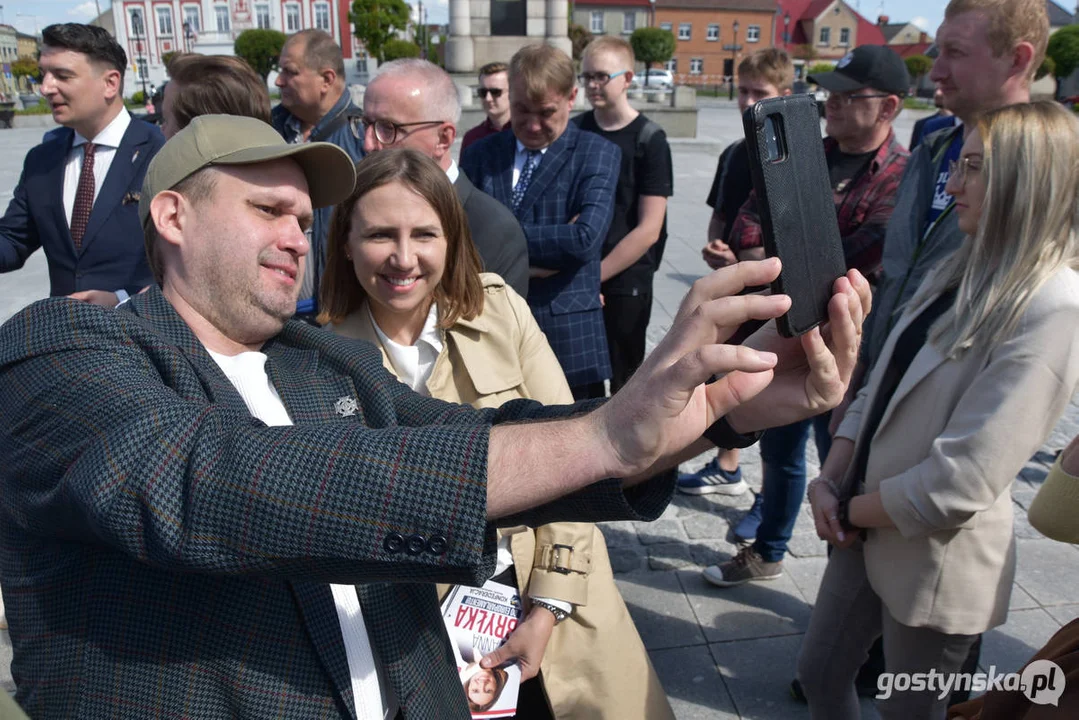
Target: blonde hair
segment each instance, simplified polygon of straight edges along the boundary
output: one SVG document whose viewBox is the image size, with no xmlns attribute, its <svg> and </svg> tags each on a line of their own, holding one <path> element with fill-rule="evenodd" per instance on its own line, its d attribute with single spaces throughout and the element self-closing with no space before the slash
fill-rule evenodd
<svg viewBox="0 0 1079 720">
<path fill-rule="evenodd" d="M 977 124 L 984 146 L 982 170 L 986 179 L 986 190 L 976 232 L 947 260 L 933 280 L 923 285 L 911 300 L 911 307 L 947 289 L 958 288 L 954 305 L 933 324 L 928 337 L 943 355 L 954 358 L 970 347 L 999 345 L 1011 335 L 1031 300 L 1043 284 L 1059 270 L 1079 266 L 1079 119 L 1053 101 L 1008 106 L 985 114 Z"/>
<path fill-rule="evenodd" d="M 794 66 L 789 56 L 785 51 L 775 48 L 768 48 L 754 52 L 741 61 L 737 69 L 739 81 L 750 79 L 763 80 L 774 87 L 780 94 L 784 91 L 793 89 L 794 77 Z"/>
<path fill-rule="evenodd" d="M 620 37 L 612 36 L 597 36 L 586 45 L 582 53 L 582 61 L 598 52 L 609 52 L 620 56 L 626 62 L 626 69 L 632 71 L 635 64 L 635 56 L 632 47 L 629 42 Z"/>
<path fill-rule="evenodd" d="M 989 24 L 987 36 L 989 47 L 996 58 L 1010 52 L 1020 43 L 1029 42 L 1034 48 L 1033 60 L 1027 72 L 1027 80 L 1031 81 L 1045 58 L 1050 28 L 1046 0 L 951 0 L 945 11 L 945 18 L 950 19 L 959 14 L 970 12 L 980 12 L 986 16 Z"/>
<path fill-rule="evenodd" d="M 564 97 L 569 97 L 575 86 L 575 72 L 573 62 L 565 52 L 545 44 L 534 44 L 523 47 L 512 57 L 509 67 L 509 80 L 511 84 L 518 78 L 522 79 L 529 100 L 538 101 L 551 91 L 555 92 Z"/>
</svg>

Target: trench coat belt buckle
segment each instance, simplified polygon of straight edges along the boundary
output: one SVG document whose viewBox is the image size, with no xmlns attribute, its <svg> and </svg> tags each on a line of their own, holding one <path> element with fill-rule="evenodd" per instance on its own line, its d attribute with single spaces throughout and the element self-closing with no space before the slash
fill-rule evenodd
<svg viewBox="0 0 1079 720">
<path fill-rule="evenodd" d="M 587 573 L 588 558 L 584 558 L 579 561 L 575 554 L 574 546 L 556 543 L 543 548 L 542 559 L 542 566 L 553 572 L 565 575 L 576 573 Z"/>
</svg>

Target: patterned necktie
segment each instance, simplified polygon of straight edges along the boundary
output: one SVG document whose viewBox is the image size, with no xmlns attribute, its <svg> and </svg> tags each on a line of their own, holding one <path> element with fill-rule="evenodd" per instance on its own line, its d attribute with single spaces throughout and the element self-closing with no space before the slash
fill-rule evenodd
<svg viewBox="0 0 1079 720">
<path fill-rule="evenodd" d="M 93 204 L 95 188 L 94 167 L 94 159 L 95 147 L 93 143 L 87 142 L 83 145 L 84 156 L 75 197 L 70 226 L 71 234 L 75 248 L 79 249 L 89 220 Z"/>
<path fill-rule="evenodd" d="M 525 162 L 516 185 L 513 189 L 512 196 L 512 209 L 516 212 L 523 198 L 526 193 L 534 172 L 536 165 L 538 165 L 541 152 L 537 150 L 527 150 Z"/>
</svg>

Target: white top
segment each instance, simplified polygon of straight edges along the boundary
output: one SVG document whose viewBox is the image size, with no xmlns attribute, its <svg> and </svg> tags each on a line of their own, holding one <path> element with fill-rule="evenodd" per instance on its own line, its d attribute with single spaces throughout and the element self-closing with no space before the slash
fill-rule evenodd
<svg viewBox="0 0 1079 720">
<path fill-rule="evenodd" d="M 426 396 L 430 395 L 426 385 L 437 359 L 443 348 L 442 336 L 437 324 L 437 305 L 433 302 L 422 330 L 415 344 L 408 346 L 397 343 L 384 334 L 371 312 L 370 302 L 367 307 L 375 331 L 383 345 L 400 381 L 419 393 Z"/>
<path fill-rule="evenodd" d="M 119 114 L 99 133 L 91 140 L 95 146 L 93 173 L 95 182 L 94 197 L 95 202 L 107 175 L 116 152 L 131 121 L 131 117 L 126 108 L 121 108 Z M 78 184 L 82 168 L 84 153 L 82 147 L 89 140 L 76 132 L 72 146 L 67 156 L 63 186 L 63 199 L 65 215 L 70 227 Z"/>
<path fill-rule="evenodd" d="M 446 173 L 451 184 L 455 184 L 459 176 L 459 169 L 456 162 L 451 159 L 451 164 L 449 168 L 447 168 Z"/>
<path fill-rule="evenodd" d="M 378 664 L 375 659 L 354 585 L 330 585 L 344 642 L 357 716 L 361 720 L 389 720 L 397 715 L 398 704 L 387 682 L 380 682 Z M 234 356 L 228 356 L 206 349 L 240 395 L 251 414 L 269 426 L 289 426 L 293 424 L 276 389 L 269 379 L 265 369 L 266 355 L 259 352 L 244 352 Z"/>
<path fill-rule="evenodd" d="M 516 142 L 516 149 L 512 179 L 512 187 L 516 187 L 518 182 L 530 149 L 525 147 L 518 139 Z M 542 157 L 547 151 L 549 146 L 538 151 Z"/>
</svg>

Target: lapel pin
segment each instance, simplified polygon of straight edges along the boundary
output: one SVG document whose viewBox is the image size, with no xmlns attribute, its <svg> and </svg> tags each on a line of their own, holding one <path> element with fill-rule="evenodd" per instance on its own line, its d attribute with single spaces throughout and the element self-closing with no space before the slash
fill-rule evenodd
<svg viewBox="0 0 1079 720">
<path fill-rule="evenodd" d="M 141 199 L 141 193 L 133 191 L 125 194 L 122 199 L 122 204 L 126 205 L 139 203 Z"/>
<path fill-rule="evenodd" d="M 338 399 L 334 405 L 334 409 L 337 414 L 343 417 L 354 416 L 358 408 L 358 404 L 355 398 L 345 396 Z"/>
</svg>

